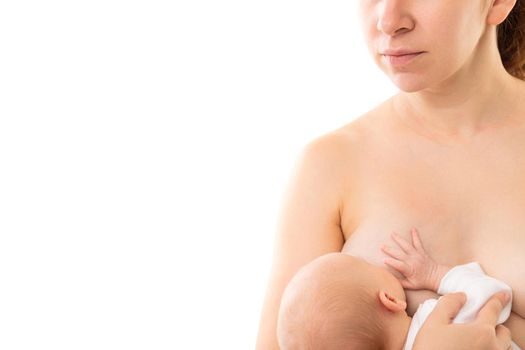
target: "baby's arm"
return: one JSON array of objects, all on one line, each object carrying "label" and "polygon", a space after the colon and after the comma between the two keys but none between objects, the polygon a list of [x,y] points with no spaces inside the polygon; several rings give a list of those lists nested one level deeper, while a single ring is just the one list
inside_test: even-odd
[{"label": "baby's arm", "polygon": [[428,255],[424,249],[417,231],[414,227],[411,231],[412,239],[412,244],[395,233],[392,233],[392,238],[397,244],[399,248],[393,248],[383,245],[380,249],[391,257],[384,258],[384,263],[401,273],[405,277],[400,282],[404,288],[411,289],[428,289],[437,292],[442,279],[451,268],[448,266],[437,263]]},{"label": "baby's arm", "polygon": [[393,234],[392,237],[400,249],[383,246],[382,250],[392,258],[385,258],[385,263],[401,273],[404,277],[400,282],[404,288],[413,289],[428,288],[442,295],[457,292],[464,292],[467,297],[467,301],[453,321],[455,323],[467,323],[476,319],[478,312],[492,295],[501,291],[507,292],[511,300],[502,310],[497,321],[499,325],[507,320],[511,312],[512,301],[512,289],[503,282],[485,274],[478,262],[455,266],[451,268],[445,265],[437,264],[425,251],[419,238],[417,231],[412,229],[412,244],[400,236]]}]

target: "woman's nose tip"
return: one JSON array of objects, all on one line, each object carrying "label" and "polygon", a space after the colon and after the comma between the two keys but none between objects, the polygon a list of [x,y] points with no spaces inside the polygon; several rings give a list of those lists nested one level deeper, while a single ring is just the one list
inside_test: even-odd
[{"label": "woman's nose tip", "polygon": [[384,1],[383,5],[380,7],[377,20],[377,30],[385,33],[390,35],[397,34],[402,31],[411,30],[414,25],[414,22],[411,18],[408,11],[405,7],[401,7],[399,1],[392,0],[394,1]]}]

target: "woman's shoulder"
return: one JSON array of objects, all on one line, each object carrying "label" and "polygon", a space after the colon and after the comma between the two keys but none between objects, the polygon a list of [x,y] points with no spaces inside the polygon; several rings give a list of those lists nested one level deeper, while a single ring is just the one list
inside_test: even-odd
[{"label": "woman's shoulder", "polygon": [[335,161],[339,161],[341,157],[348,159],[349,154],[355,151],[359,145],[363,142],[365,136],[361,126],[360,120],[356,119],[351,122],[342,126],[319,135],[307,142],[304,146],[302,150],[304,154],[316,154],[325,159],[331,159]]},{"label": "woman's shoulder", "polygon": [[384,103],[354,118],[350,122],[317,136],[310,140],[303,146],[301,156],[314,162],[317,168],[322,168],[344,174],[347,177],[356,170],[362,160],[367,161],[370,153],[379,148],[385,136],[385,132],[389,126],[384,122],[388,120],[388,113],[384,107]]},{"label": "woman's shoulder", "polygon": [[390,120],[390,113],[388,109],[388,99],[370,110],[354,118],[349,122],[332,131],[327,139],[333,139],[333,142],[345,143],[349,146],[353,146],[355,150],[360,149],[365,145],[369,146],[372,141],[382,139],[387,131],[392,130],[389,120]]},{"label": "woman's shoulder", "polygon": [[355,118],[350,122],[346,124],[310,139],[302,148],[300,155],[300,159],[307,160],[308,163],[315,164],[314,168],[337,174],[343,174],[348,179],[349,174],[354,172],[360,161],[370,149],[373,141],[373,131],[370,127],[372,115],[368,112]]}]

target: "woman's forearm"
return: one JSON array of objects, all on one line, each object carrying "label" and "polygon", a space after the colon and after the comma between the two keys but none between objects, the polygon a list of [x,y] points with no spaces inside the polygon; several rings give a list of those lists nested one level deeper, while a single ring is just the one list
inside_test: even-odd
[{"label": "woman's forearm", "polygon": [[525,349],[525,319],[513,312],[511,312],[510,316],[504,324],[510,330],[512,335],[512,339],[521,349]]}]

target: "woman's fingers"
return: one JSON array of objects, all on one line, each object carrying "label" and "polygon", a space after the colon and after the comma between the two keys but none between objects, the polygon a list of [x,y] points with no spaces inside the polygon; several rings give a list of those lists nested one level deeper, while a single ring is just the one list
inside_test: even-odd
[{"label": "woman's fingers", "polygon": [[440,297],[435,308],[428,317],[426,322],[433,324],[450,324],[455,317],[456,317],[460,310],[466,302],[466,297],[465,293],[460,292],[456,293],[451,293]]},{"label": "woman's fingers", "polygon": [[506,327],[502,325],[498,325],[496,328],[496,335],[498,347],[498,349],[504,350],[511,349],[511,334],[510,330]]},{"label": "woman's fingers", "polygon": [[492,326],[496,325],[502,310],[508,302],[508,299],[505,299],[509,292],[499,292],[492,296],[484,305],[480,310],[477,315],[476,320],[473,322],[478,323],[487,324]]},{"label": "woman's fingers", "polygon": [[424,350],[435,349],[465,350],[463,349],[508,350],[511,346],[511,332],[505,327],[501,325],[496,326],[495,323],[505,303],[502,299],[504,292],[495,294],[484,306],[478,317],[473,323],[461,324],[451,324],[466,301],[466,295],[463,293],[452,293],[440,297],[434,309],[430,314],[420,330],[414,344],[414,349],[420,349]]},{"label": "woman's fingers", "polygon": [[405,240],[405,239],[394,232],[392,232],[391,236],[392,238],[405,253],[410,254],[414,252],[415,250],[413,246]]}]

